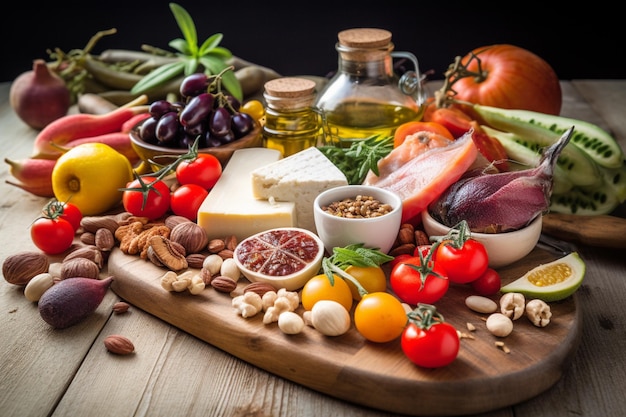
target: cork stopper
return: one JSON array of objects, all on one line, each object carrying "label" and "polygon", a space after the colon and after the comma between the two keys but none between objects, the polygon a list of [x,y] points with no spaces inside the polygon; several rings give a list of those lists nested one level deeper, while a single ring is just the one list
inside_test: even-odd
[{"label": "cork stopper", "polygon": [[288,98],[297,98],[311,95],[315,91],[316,85],[314,81],[307,79],[295,77],[283,77],[266,82],[264,86],[266,93],[273,97]]},{"label": "cork stopper", "polygon": [[339,43],[344,46],[352,48],[384,48],[390,44],[392,37],[392,33],[384,29],[368,28],[357,28],[355,29],[350,29],[339,32],[338,37]]}]

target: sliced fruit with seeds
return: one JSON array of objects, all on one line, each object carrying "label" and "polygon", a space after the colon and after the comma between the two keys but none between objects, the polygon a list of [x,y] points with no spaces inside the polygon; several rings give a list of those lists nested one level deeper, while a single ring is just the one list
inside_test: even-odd
[{"label": "sliced fruit with seeds", "polygon": [[577,252],[573,252],[563,257],[548,263],[537,266],[518,279],[502,287],[501,292],[506,293],[515,292],[524,294],[528,298],[537,298],[549,302],[562,300],[572,295],[581,286],[586,270],[586,265],[580,256]]}]

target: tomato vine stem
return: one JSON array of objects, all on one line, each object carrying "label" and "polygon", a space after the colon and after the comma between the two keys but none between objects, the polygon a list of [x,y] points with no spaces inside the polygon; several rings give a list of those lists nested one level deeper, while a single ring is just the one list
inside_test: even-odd
[{"label": "tomato vine stem", "polygon": [[[447,107],[454,101],[454,97],[457,93],[453,87],[456,82],[463,78],[474,77],[477,83],[483,82],[487,77],[487,73],[482,68],[482,64],[481,60],[478,56],[480,52],[476,54],[472,52],[466,64],[463,64],[461,56],[455,57],[454,61],[448,68],[444,74],[444,83],[442,87],[434,93],[436,108]],[[477,71],[471,71],[467,68],[475,60],[477,64]]]}]

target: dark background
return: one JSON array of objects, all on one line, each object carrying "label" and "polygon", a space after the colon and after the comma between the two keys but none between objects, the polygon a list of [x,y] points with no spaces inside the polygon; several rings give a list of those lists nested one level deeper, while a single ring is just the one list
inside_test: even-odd
[{"label": "dark background", "polygon": [[[245,2],[224,0],[205,2],[180,0],[179,4],[189,12],[195,21],[200,42],[216,32],[225,35],[221,44],[243,59],[272,68],[283,75],[326,75],[337,68],[337,55],[334,48],[339,30],[358,27],[376,27],[391,30],[396,51],[408,51],[417,55],[422,73],[432,71],[428,79],[441,79],[445,70],[457,55],[464,55],[474,48],[499,43],[510,43],[530,50],[545,59],[563,80],[579,78],[626,78],[626,70],[621,62],[624,58],[624,22],[619,12],[603,2],[586,3],[584,8],[568,7],[557,13],[559,6],[546,2],[520,2],[492,5],[475,2],[436,2],[402,1],[357,2],[351,1],[284,2],[268,1]],[[41,5],[28,2],[12,3],[12,13],[5,12],[0,32],[3,41],[0,81],[11,81],[21,73],[30,69],[34,58],[50,59],[46,49],[59,48],[66,52],[72,49],[82,49],[96,32],[116,27],[117,33],[101,40],[92,51],[96,54],[107,48],[140,50],[143,43],[169,50],[168,43],[171,39],[182,36],[166,1],[112,1],[105,2],[51,2]]]}]

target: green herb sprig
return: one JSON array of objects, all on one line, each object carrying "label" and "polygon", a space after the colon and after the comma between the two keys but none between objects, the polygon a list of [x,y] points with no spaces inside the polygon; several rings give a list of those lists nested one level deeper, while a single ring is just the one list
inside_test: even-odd
[{"label": "green herb sprig", "polygon": [[338,168],[343,172],[346,177],[349,184],[354,185],[362,184],[370,169],[374,174],[379,175],[378,166],[378,161],[389,154],[393,149],[394,142],[393,136],[380,139],[380,135],[375,135],[364,139],[350,140],[350,146],[346,147],[331,145],[327,145],[319,147],[320,151]]},{"label": "green herb sprig", "polygon": [[325,257],[322,261],[322,269],[324,273],[329,279],[331,283],[334,283],[334,272],[352,281],[356,279],[345,272],[349,266],[368,267],[374,267],[379,266],[394,259],[394,257],[386,254],[375,248],[367,248],[362,244],[353,244],[342,248],[338,247],[333,248],[333,254],[329,257]]},{"label": "green herb sprig", "polygon": [[[227,49],[219,45],[223,38],[223,34],[217,33],[206,39],[201,46],[198,46],[197,32],[194,21],[185,9],[176,3],[169,3],[170,8],[185,39],[178,38],[171,40],[168,45],[177,51],[176,55],[179,59],[174,62],[162,65],[149,73],[133,86],[131,94],[143,94],[152,88],[162,84],[182,74],[187,76],[199,71],[199,67],[203,67],[203,72],[209,75],[218,74],[230,65],[226,62],[232,57],[232,53]],[[241,86],[233,71],[226,71],[222,77],[222,82],[231,95],[241,101],[243,97]]]}]

